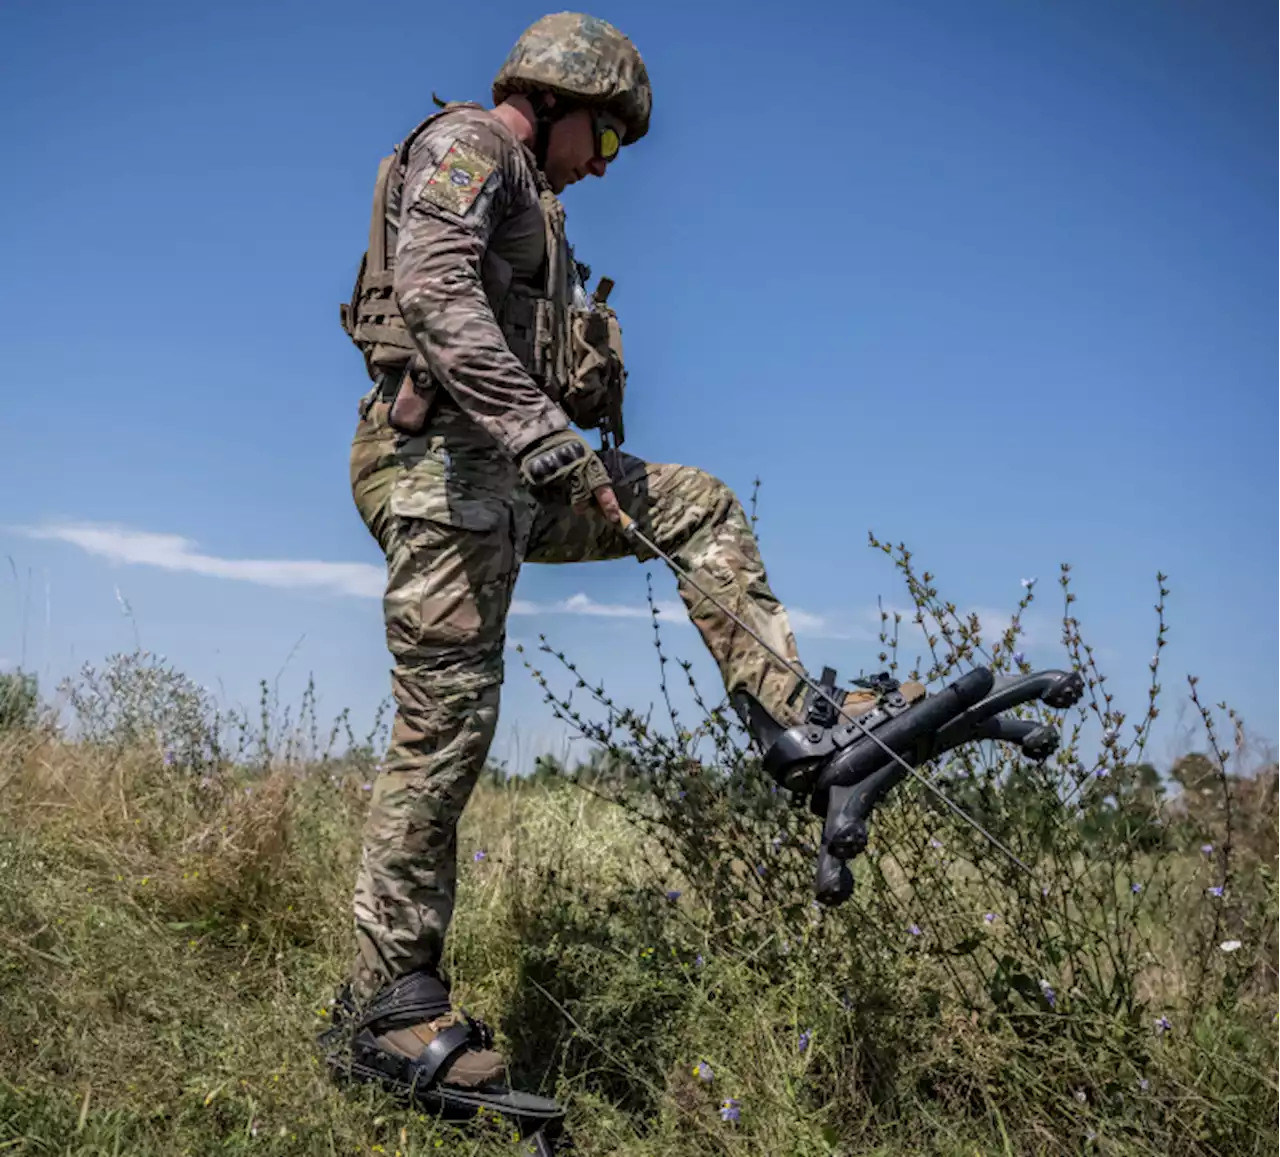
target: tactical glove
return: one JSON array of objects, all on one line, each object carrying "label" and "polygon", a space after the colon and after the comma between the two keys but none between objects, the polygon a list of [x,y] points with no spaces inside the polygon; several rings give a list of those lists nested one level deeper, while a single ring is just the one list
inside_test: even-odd
[{"label": "tactical glove", "polygon": [[550,434],[527,447],[519,457],[518,464],[522,481],[539,500],[554,500],[574,505],[590,501],[596,488],[612,485],[612,480],[603,462],[578,433],[568,429]]}]

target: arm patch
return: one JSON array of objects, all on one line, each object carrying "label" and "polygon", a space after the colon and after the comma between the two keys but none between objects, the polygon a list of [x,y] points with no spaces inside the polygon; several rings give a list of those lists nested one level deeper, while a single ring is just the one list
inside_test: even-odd
[{"label": "arm patch", "polygon": [[432,173],[422,185],[420,194],[424,200],[458,216],[464,216],[475,202],[498,164],[496,160],[463,141],[455,141]]}]

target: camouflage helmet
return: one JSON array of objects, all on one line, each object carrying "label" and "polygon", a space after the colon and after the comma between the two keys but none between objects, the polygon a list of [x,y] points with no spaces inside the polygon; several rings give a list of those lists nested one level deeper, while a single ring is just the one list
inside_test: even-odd
[{"label": "camouflage helmet", "polygon": [[545,16],[529,27],[515,44],[493,82],[493,97],[495,106],[517,92],[547,91],[571,100],[606,109],[624,123],[627,131],[624,146],[641,139],[648,131],[652,98],[650,83],[643,60],[632,42],[611,24],[586,14],[564,12]]}]

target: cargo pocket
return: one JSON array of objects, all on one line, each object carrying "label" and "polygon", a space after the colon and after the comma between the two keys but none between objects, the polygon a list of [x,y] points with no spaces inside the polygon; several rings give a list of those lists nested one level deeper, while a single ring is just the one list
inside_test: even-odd
[{"label": "cargo pocket", "polygon": [[452,468],[447,450],[433,442],[424,448],[420,458],[401,472],[393,485],[390,502],[391,513],[399,518],[429,521],[477,531],[491,530],[505,521],[510,499],[498,489],[488,490],[458,478]]},{"label": "cargo pocket", "polygon": [[437,678],[500,678],[503,633],[517,564],[509,496],[468,487],[452,476],[446,455],[438,449],[428,452],[413,467],[402,472],[394,484],[389,507],[396,519],[396,545],[388,559],[388,583],[384,603],[388,646],[399,662]]}]

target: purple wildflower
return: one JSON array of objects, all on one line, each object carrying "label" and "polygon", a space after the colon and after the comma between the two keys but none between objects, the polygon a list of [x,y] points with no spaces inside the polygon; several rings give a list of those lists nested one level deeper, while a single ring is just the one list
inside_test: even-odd
[{"label": "purple wildflower", "polygon": [[733,1098],[729,1098],[723,1104],[720,1110],[720,1115],[723,1121],[737,1123],[739,1119],[740,1113],[739,1105],[737,1100]]},{"label": "purple wildflower", "polygon": [[361,791],[372,791],[372,783],[366,783],[362,785]]},{"label": "purple wildflower", "polygon": [[755,869],[758,876],[763,877],[765,874],[765,868],[763,864],[757,864]]},{"label": "purple wildflower", "polygon": [[1055,991],[1045,979],[1040,979],[1039,984],[1043,996],[1051,1009],[1056,1008],[1056,995]]},{"label": "purple wildflower", "polygon": [[1203,844],[1200,849],[1201,853],[1207,856],[1212,855],[1214,847],[1211,843]]},{"label": "purple wildflower", "polygon": [[1019,651],[1015,651],[1012,656],[1013,662],[1017,665],[1021,666],[1027,661],[1024,652]]},{"label": "purple wildflower", "polygon": [[805,1030],[801,1032],[798,1043],[798,1050],[802,1055],[807,1049],[811,1041],[811,1030]]},{"label": "purple wildflower", "polygon": [[910,935],[918,937],[922,934],[921,930],[917,924],[913,923],[909,925],[907,930]]},{"label": "purple wildflower", "polygon": [[1224,890],[1223,886],[1213,886],[1208,889],[1208,893],[1212,896],[1219,898],[1223,897]]},{"label": "purple wildflower", "polygon": [[679,890],[671,889],[665,893],[667,900],[674,902],[679,899],[681,893]]},{"label": "purple wildflower", "polygon": [[1155,1030],[1157,1035],[1162,1035],[1172,1028],[1172,1023],[1163,1015],[1155,1021]]},{"label": "purple wildflower", "polygon": [[1139,1090],[1145,1092],[1149,1090],[1149,1080],[1145,1077],[1139,1079],[1137,1083]]},{"label": "purple wildflower", "polygon": [[165,749],[164,758],[164,762],[165,766],[172,766],[176,761],[177,757],[176,753],[172,747]]},{"label": "purple wildflower", "polygon": [[701,953],[697,953],[694,962],[696,968],[701,969],[704,965],[705,961]]},{"label": "purple wildflower", "polygon": [[935,838],[931,838],[929,842],[930,847],[936,850],[940,850],[943,848],[943,844]]},{"label": "purple wildflower", "polygon": [[1106,766],[1099,766],[1095,771],[1095,777],[1100,779],[1109,777],[1110,771]]},{"label": "purple wildflower", "polygon": [[708,1063],[700,1060],[693,1070],[694,1075],[704,1082],[709,1083],[713,1081],[714,1077],[713,1071]]},{"label": "purple wildflower", "polygon": [[481,849],[475,852],[473,858],[474,862],[479,862],[487,858],[487,854],[485,850]]},{"label": "purple wildflower", "polygon": [[984,913],[984,921],[988,924],[992,924],[997,918],[996,914],[991,912]]},{"label": "purple wildflower", "polygon": [[1139,882],[1135,882],[1131,887],[1131,891],[1135,894],[1142,892],[1143,888],[1143,884]]}]

